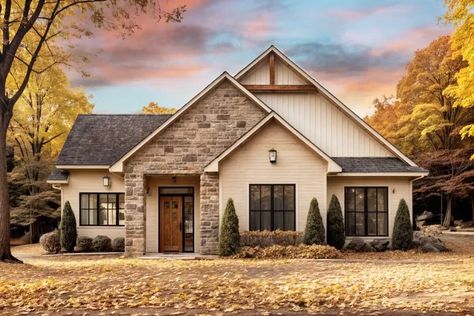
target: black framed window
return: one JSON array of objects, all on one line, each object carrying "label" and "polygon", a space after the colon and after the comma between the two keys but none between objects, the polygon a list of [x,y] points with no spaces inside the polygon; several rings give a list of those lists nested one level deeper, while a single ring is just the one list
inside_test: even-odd
[{"label": "black framed window", "polygon": [[295,184],[250,184],[250,199],[249,203],[250,217],[249,230],[295,230]]},{"label": "black framed window", "polygon": [[80,193],[80,226],[123,226],[125,223],[125,200],[124,193]]},{"label": "black framed window", "polygon": [[346,236],[388,236],[388,187],[345,187],[345,218]]}]

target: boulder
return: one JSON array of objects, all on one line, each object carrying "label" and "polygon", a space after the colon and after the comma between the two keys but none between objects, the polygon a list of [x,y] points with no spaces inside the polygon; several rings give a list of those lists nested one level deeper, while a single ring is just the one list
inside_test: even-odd
[{"label": "boulder", "polygon": [[429,243],[424,243],[426,244],[422,244],[421,247],[422,252],[439,252],[441,251],[437,249],[433,244]]},{"label": "boulder", "polygon": [[356,237],[357,238],[353,238],[345,247],[345,249],[352,250],[358,252],[375,252],[376,250],[374,247],[364,241],[362,238]]},{"label": "boulder", "polygon": [[376,251],[378,252],[382,252],[387,250],[390,242],[389,240],[379,239],[374,239],[374,240],[370,242],[370,246]]},{"label": "boulder", "polygon": [[416,221],[427,221],[433,218],[434,217],[433,213],[428,211],[424,211],[423,213],[416,217]]},{"label": "boulder", "polygon": [[424,252],[445,252],[449,251],[449,250],[440,239],[432,236],[424,236],[419,239],[420,247],[421,245],[421,250]]}]

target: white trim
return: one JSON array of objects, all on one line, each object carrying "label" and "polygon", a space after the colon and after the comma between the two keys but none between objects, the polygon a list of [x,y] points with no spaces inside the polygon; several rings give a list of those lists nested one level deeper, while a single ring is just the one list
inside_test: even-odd
[{"label": "white trim", "polygon": [[325,96],[338,106],[342,111],[362,127],[365,129],[390,151],[411,166],[418,166],[393,145],[371,127],[355,113],[332,94],[323,86],[292,61],[283,53],[274,46],[272,45],[252,62],[234,76],[238,80],[243,77],[250,69],[264,58],[271,52],[272,52],[279,56],[281,59],[295,70],[304,78],[315,86],[321,94]]},{"label": "white trim", "polygon": [[232,152],[243,143],[247,141],[250,137],[264,126],[271,120],[274,119],[276,120],[285,127],[296,136],[304,143],[314,151],[320,156],[328,162],[328,172],[341,172],[342,168],[333,160],[325,153],[310,141],[306,138],[298,131],[289,124],[275,112],[272,112],[251,129],[239,139],[235,143],[229,147],[206,166],[204,169],[205,172],[219,172],[219,162]]},{"label": "white trim", "polygon": [[336,174],[330,175],[327,176],[334,176],[363,177],[385,177],[389,176],[394,177],[420,177],[420,178],[424,177],[428,175],[428,172],[392,172],[362,173],[356,173],[345,172]]},{"label": "white trim", "polygon": [[[49,184],[68,184],[68,180],[47,180],[46,182]],[[54,189],[54,186],[53,187]]]},{"label": "white trim", "polygon": [[156,130],[135,146],[128,152],[110,167],[110,172],[123,172],[123,162],[131,156],[139,149],[147,143],[152,139],[159,133],[166,128],[171,124],[179,117],[190,107],[197,102],[206,95],[222,81],[226,79],[228,80],[237,88],[258,105],[265,111],[270,114],[271,109],[259,99],[242,86],[242,85],[226,72],[224,72],[217,78],[212,82],[203,90],[182,107],[162,125],[156,129]]},{"label": "white trim", "polygon": [[67,170],[70,169],[107,169],[110,167],[107,165],[56,165],[56,168],[59,169]]}]

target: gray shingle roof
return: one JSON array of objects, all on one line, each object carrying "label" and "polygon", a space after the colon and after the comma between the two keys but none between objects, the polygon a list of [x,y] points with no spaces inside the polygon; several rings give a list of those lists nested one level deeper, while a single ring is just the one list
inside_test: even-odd
[{"label": "gray shingle roof", "polygon": [[112,165],[136,145],[166,121],[172,115],[152,115],[133,114],[129,115],[79,115],[74,125],[69,134],[61,152],[57,160],[57,165]]},{"label": "gray shingle roof", "polygon": [[427,170],[420,167],[414,167],[409,165],[400,159],[392,157],[332,157],[333,160],[343,168],[343,172],[362,173],[394,172],[426,172]]},{"label": "gray shingle roof", "polygon": [[69,172],[67,171],[54,168],[50,175],[49,175],[47,180],[50,181],[67,181],[69,176]]}]

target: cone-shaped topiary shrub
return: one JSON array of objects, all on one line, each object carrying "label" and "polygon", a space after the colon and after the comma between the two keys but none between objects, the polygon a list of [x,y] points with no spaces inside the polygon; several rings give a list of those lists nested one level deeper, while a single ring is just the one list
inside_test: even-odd
[{"label": "cone-shaped topiary shrub", "polygon": [[341,206],[336,196],[332,195],[328,210],[327,217],[327,243],[332,246],[338,249],[342,249],[345,243],[345,232],[344,221],[341,209]]},{"label": "cone-shaped topiary shrub", "polygon": [[69,201],[66,201],[63,211],[60,226],[60,242],[61,246],[64,250],[71,253],[76,245],[77,235],[76,224],[76,220],[74,214],[70,205]]},{"label": "cone-shaped topiary shrub", "polygon": [[395,220],[392,237],[392,249],[406,250],[410,248],[413,242],[413,231],[410,219],[409,209],[404,199],[400,200]]},{"label": "cone-shaped topiary shrub", "polygon": [[325,240],[325,231],[322,219],[319,208],[318,202],[316,198],[313,198],[311,201],[309,211],[307,217],[306,227],[305,229],[303,242],[308,245],[317,244],[323,244]]},{"label": "cone-shaped topiary shrub", "polygon": [[224,256],[228,256],[233,255],[237,253],[240,247],[239,221],[235,211],[233,200],[229,197],[226,207],[222,221],[221,225],[221,229],[219,239],[219,255]]}]

